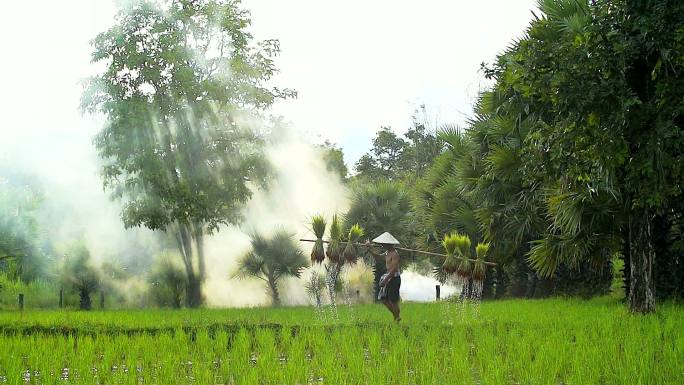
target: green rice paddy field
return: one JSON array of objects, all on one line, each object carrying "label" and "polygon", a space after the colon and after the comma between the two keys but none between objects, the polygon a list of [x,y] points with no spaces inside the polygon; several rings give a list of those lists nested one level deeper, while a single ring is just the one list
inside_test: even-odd
[{"label": "green rice paddy field", "polygon": [[335,317],[329,309],[321,313],[312,308],[186,310],[58,311],[0,312],[0,384],[382,384],[684,384],[684,308],[673,304],[660,304],[657,314],[645,316],[629,316],[624,305],[614,299],[602,298],[588,301],[560,299],[487,302],[479,306],[449,303],[403,304],[403,322],[398,326],[381,305],[340,306]]}]

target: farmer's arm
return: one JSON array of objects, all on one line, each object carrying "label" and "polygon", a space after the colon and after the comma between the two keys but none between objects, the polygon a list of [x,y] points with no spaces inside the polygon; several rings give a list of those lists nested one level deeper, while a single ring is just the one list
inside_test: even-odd
[{"label": "farmer's arm", "polygon": [[367,240],[365,243],[366,247],[368,251],[372,256],[377,258],[382,256],[382,254],[377,253],[373,251],[373,244],[369,241]]}]

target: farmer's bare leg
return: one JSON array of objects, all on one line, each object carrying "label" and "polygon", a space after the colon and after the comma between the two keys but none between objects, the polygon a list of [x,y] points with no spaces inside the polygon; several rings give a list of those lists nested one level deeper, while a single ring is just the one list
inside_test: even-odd
[{"label": "farmer's bare leg", "polygon": [[399,321],[400,319],[401,321],[400,312],[399,303],[398,301],[396,302],[392,302],[392,305],[394,309],[393,313],[395,317],[395,320]]},{"label": "farmer's bare leg", "polygon": [[400,311],[398,302],[390,302],[391,310],[393,314],[395,320],[400,320]]},{"label": "farmer's bare leg", "polygon": [[399,315],[398,310],[396,303],[388,299],[384,299],[383,302],[388,309],[392,314],[395,320],[397,319]]},{"label": "farmer's bare leg", "polygon": [[395,312],[392,305],[392,302],[387,299],[383,299],[382,302],[393,315],[395,314]]}]

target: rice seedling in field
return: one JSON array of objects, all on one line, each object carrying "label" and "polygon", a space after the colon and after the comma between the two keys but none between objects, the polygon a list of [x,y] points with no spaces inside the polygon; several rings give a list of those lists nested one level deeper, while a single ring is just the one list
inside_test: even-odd
[{"label": "rice seedling in field", "polygon": [[358,242],[360,238],[364,235],[364,231],[362,227],[358,224],[354,224],[350,229],[348,235],[347,241],[343,252],[343,256],[347,262],[352,263],[356,263],[358,256],[358,252],[357,248],[354,243]]},{"label": "rice seedling in field", "polygon": [[684,308],[673,304],[662,304],[658,313],[647,316],[628,316],[618,300],[602,298],[588,301],[560,299],[526,301],[514,300],[484,303],[478,316],[469,315],[450,324],[441,318],[443,303],[405,303],[402,325],[396,325],[384,317],[383,309],[373,305],[355,305],[355,318],[349,317],[350,308],[341,307],[339,318],[321,320],[311,308],[163,310],[94,312],[36,311],[0,313],[0,384],[121,384],[136,383],[169,384],[236,384],[249,383],[272,384],[493,384],[681,384],[684,379],[681,363],[684,358],[684,332],[681,327]]},{"label": "rice seedling in field", "polygon": [[326,225],[326,221],[322,215],[313,215],[311,222],[311,227],[316,239],[313,246],[311,254],[311,263],[322,263],[325,258],[325,250],[323,242],[323,237],[325,233]]}]

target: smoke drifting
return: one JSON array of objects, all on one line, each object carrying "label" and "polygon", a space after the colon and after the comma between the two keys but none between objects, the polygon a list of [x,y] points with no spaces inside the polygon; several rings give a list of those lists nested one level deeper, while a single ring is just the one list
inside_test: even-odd
[{"label": "smoke drifting", "polygon": [[[274,169],[275,175],[274,181],[267,191],[257,190],[244,210],[244,221],[240,227],[227,227],[207,240],[206,250],[207,264],[212,267],[208,272],[205,294],[209,306],[241,306],[267,304],[270,300],[260,280],[227,280],[235,269],[237,259],[250,249],[248,233],[254,230],[267,235],[282,227],[300,237],[313,237],[309,230],[308,218],[317,213],[322,213],[329,217],[336,211],[343,212],[347,209],[348,193],[339,176],[328,171],[322,157],[319,149],[300,139],[291,131],[284,131],[285,137],[266,148],[266,154]],[[307,304],[308,300],[300,280],[288,279],[283,282],[283,303],[288,304]],[[302,249],[308,255],[309,249],[308,244],[302,244]]]},{"label": "smoke drifting", "polygon": [[159,248],[158,238],[151,231],[140,228],[125,230],[120,219],[120,204],[109,199],[108,194],[103,191],[101,181],[98,175],[99,162],[88,131],[54,131],[48,130],[40,132],[1,130],[0,135],[0,164],[6,169],[10,169],[17,174],[24,174],[37,184],[33,187],[41,191],[43,200],[36,213],[40,231],[50,240],[57,253],[64,253],[63,248],[73,241],[83,241],[96,264],[131,253],[141,256],[150,253]]},{"label": "smoke drifting", "polygon": [[[16,171],[25,173],[37,180],[44,195],[44,200],[38,213],[39,227],[56,247],[56,253],[63,253],[66,245],[77,240],[85,243],[96,266],[113,261],[126,266],[135,274],[137,269],[149,267],[165,246],[159,234],[143,228],[125,229],[120,218],[121,204],[110,199],[108,193],[104,191],[98,173],[100,164],[91,141],[92,133],[80,131],[62,132],[48,131],[38,136],[20,132],[2,131],[0,135],[0,162]],[[300,138],[294,130],[286,129],[278,133],[280,139],[266,147],[266,155],[274,169],[274,178],[269,190],[255,190],[253,197],[243,210],[244,222],[238,226],[225,226],[212,236],[206,238],[206,252],[208,275],[204,291],[208,307],[235,307],[269,305],[270,298],[261,280],[231,279],[237,259],[250,249],[249,233],[255,231],[268,234],[280,228],[293,232],[297,238],[313,238],[308,222],[312,215],[321,213],[328,217],[337,212],[343,213],[348,209],[349,192],[338,176],[328,170],[322,156],[322,150]],[[433,300],[435,280],[411,271],[403,272],[402,299],[416,301]],[[294,305],[310,304],[304,289],[304,280],[286,279],[281,282],[283,304]],[[363,299],[370,299],[369,289],[364,289],[365,276],[363,263],[353,268],[347,268],[342,277],[360,290]],[[119,284],[122,296],[130,298],[129,305],[138,306],[135,297],[145,290],[146,282],[139,276]],[[442,291],[445,297],[456,289],[443,286]],[[301,243],[302,250],[308,255],[311,244]]]}]

